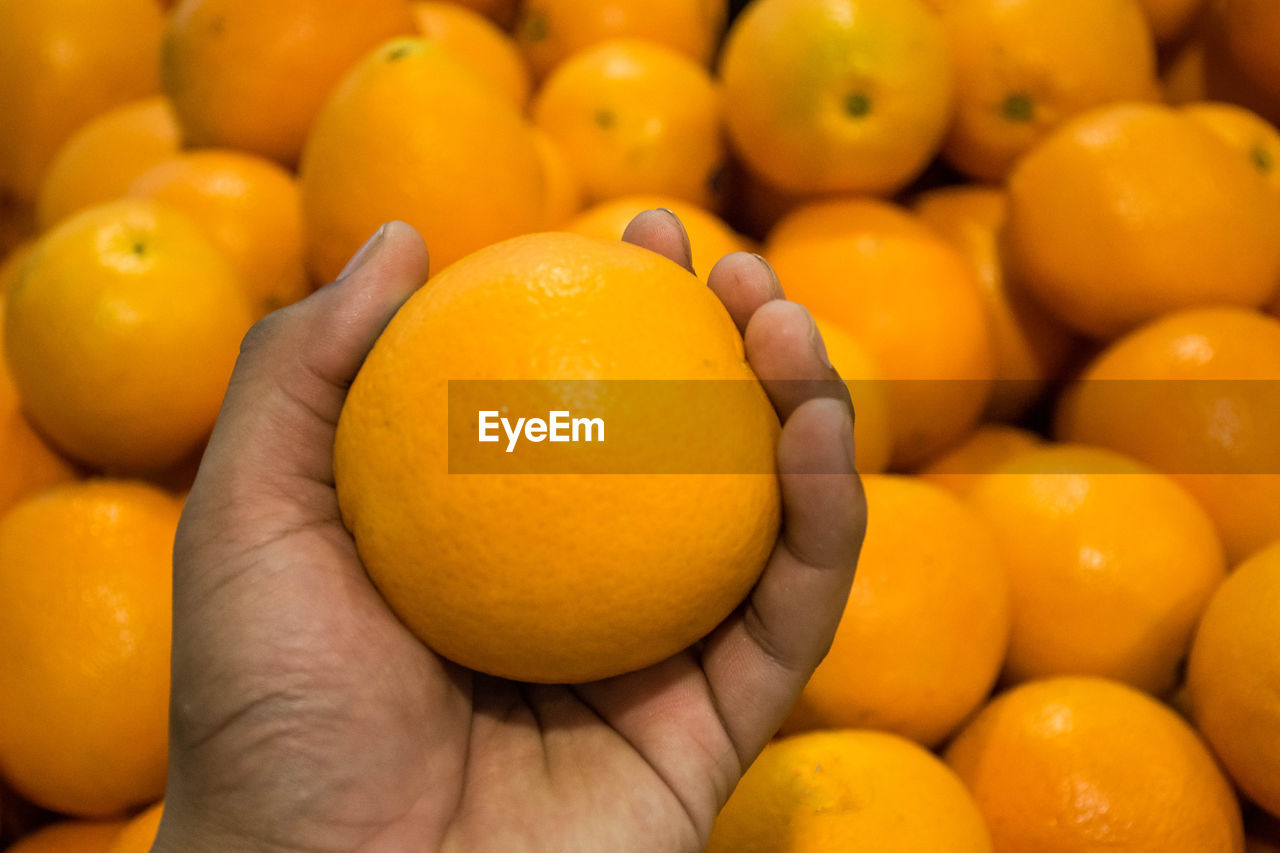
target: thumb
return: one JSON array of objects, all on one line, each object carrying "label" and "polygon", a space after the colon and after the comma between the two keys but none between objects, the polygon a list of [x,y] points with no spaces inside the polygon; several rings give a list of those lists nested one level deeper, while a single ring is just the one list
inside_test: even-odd
[{"label": "thumb", "polygon": [[220,502],[269,493],[289,495],[299,480],[331,485],[333,435],[349,386],[379,335],[400,307],[427,278],[428,254],[422,238],[409,224],[391,221],[382,226],[352,259],[337,279],[298,303],[267,316],[247,333],[191,496],[215,495]]}]

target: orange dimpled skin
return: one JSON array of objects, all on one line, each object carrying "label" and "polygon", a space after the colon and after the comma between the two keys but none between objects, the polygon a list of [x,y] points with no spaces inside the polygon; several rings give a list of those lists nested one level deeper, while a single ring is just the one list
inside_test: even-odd
[{"label": "orange dimpled skin", "polygon": [[952,113],[952,76],[941,20],[920,0],[756,0],[736,19],[727,36],[720,60],[720,74],[725,86],[728,131],[734,145],[749,167],[783,190],[808,194],[845,192],[890,193],[914,178],[937,151]]},{"label": "orange dimpled skin", "polygon": [[1204,305],[1259,306],[1269,298],[1280,279],[1280,202],[1259,174],[1227,144],[1191,118],[1164,106],[1120,104],[1096,109],[1062,126],[1022,159],[1009,179],[1010,209],[1005,243],[1013,272],[1061,321],[1090,336],[1107,339],[1169,311]]},{"label": "orange dimpled skin", "polygon": [[0,4],[0,198],[9,193],[26,202],[34,202],[48,166],[62,144],[80,125],[111,107],[155,93],[159,88],[158,62],[163,16],[153,0],[3,0]]},{"label": "orange dimpled skin", "polygon": [[1082,446],[1060,445],[1025,451],[979,480],[970,490],[969,501],[994,529],[1012,588],[1012,630],[1005,667],[1006,680],[1017,681],[1052,675],[1083,674],[1111,677],[1157,695],[1173,688],[1196,622],[1226,570],[1223,549],[1211,520],[1194,499],[1170,479],[1114,452]]},{"label": "orange dimpled skin", "polygon": [[562,146],[578,174],[588,203],[629,194],[652,193],[673,195],[707,208],[717,207],[726,151],[721,134],[721,91],[704,68],[667,47],[637,39],[604,41],[566,60],[544,83],[531,108],[536,123]]},{"label": "orange dimpled skin", "polygon": [[416,32],[408,0],[275,0],[265,7],[253,0],[182,0],[171,14],[164,40],[162,71],[164,90],[173,101],[188,145],[238,148],[291,165],[297,160],[312,122],[329,94],[351,65],[385,39]]},{"label": "orange dimpled skin", "polygon": [[149,201],[130,199],[92,208],[69,219],[40,239],[21,276],[8,290],[4,344],[10,370],[28,416],[63,452],[93,467],[133,473],[159,471],[192,452],[212,428],[243,336],[253,319],[243,283],[231,264],[183,215]]},{"label": "orange dimpled skin", "polygon": [[905,477],[872,476],[864,478],[870,522],[852,590],[830,651],[813,674],[782,730],[790,732],[821,728],[869,728],[893,732],[930,747],[939,743],[981,704],[995,682],[1003,659],[1010,628],[1009,583],[996,541],[985,520],[951,494],[934,485]]},{"label": "orange dimpled skin", "polygon": [[24,501],[0,520],[0,599],[21,603],[0,624],[0,771],[24,797],[39,805],[77,816],[104,818],[156,800],[163,793],[166,773],[171,603],[170,557],[180,509],[179,502],[154,487],[129,482],[102,480],[60,486]]},{"label": "orange dimpled skin", "polygon": [[836,730],[789,737],[769,744],[746,772],[713,826],[706,853],[835,853],[839,851],[872,850],[881,853],[992,853],[991,839],[974,804],[953,773],[927,751],[902,737],[871,731]]},{"label": "orange dimpled skin", "polygon": [[299,171],[310,271],[321,282],[334,279],[351,256],[382,223],[398,218],[414,226],[426,240],[434,273],[466,254],[501,239],[538,229],[547,214],[542,163],[527,124],[509,104],[441,45],[418,38],[404,38],[383,44],[352,67],[325,106],[308,140]]},{"label": "orange dimpled skin", "polygon": [[[403,307],[377,342],[353,384],[339,421],[335,447],[335,478],[342,514],[371,578],[400,618],[436,652],[469,668],[517,680],[557,683],[594,680],[646,666],[684,649],[714,628],[747,595],[775,542],[780,510],[773,458],[778,419],[744,358],[742,340],[716,297],[698,279],[657,253],[619,242],[551,232],[514,238],[475,253],[441,273]],[[449,423],[450,380],[668,380],[661,388],[690,387],[686,380],[723,380],[709,410],[693,416],[676,407],[646,407],[645,383],[607,382],[579,393],[569,384],[546,391],[568,409],[587,407],[601,416],[617,443],[631,434],[661,436],[671,424],[684,425],[688,444],[643,440],[621,459],[633,473],[532,470],[526,473],[451,474]],[[540,384],[516,383],[502,393],[503,404],[523,414],[538,406]],[[723,473],[701,473],[712,460]]]},{"label": "orange dimpled skin", "polygon": [[1100,678],[1055,678],[1029,683],[1005,693],[986,706],[949,746],[944,757],[970,790],[991,831],[995,853],[1242,853],[1244,846],[1240,808],[1227,781],[1194,731],[1169,708],[1130,688]]},{"label": "orange dimpled skin", "polygon": [[1276,627],[1280,617],[1280,541],[1262,550],[1238,566],[1216,592],[1199,625],[1188,664],[1187,681],[1193,718],[1242,792],[1273,815],[1280,817],[1280,660],[1276,653]]},{"label": "orange dimpled skin", "polygon": [[894,435],[893,467],[913,467],[960,439],[975,424],[986,403],[993,369],[987,322],[978,286],[963,258],[937,234],[901,208],[877,200],[844,199],[806,204],[783,219],[770,234],[764,250],[789,298],[806,306],[813,314],[846,331],[871,352],[889,383],[890,420]]}]

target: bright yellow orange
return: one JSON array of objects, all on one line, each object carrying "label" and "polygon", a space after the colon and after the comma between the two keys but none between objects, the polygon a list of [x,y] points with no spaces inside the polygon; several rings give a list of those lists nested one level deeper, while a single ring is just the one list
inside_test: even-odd
[{"label": "bright yellow orange", "polygon": [[1275,689],[1280,680],[1280,661],[1275,652],[1276,613],[1280,613],[1280,540],[1244,561],[1216,591],[1199,625],[1188,664],[1187,681],[1193,718],[1237,785],[1253,801],[1280,817],[1280,693]]},{"label": "bright yellow orange", "polygon": [[319,115],[301,161],[299,177],[304,213],[309,269],[317,280],[328,281],[339,273],[348,259],[383,222],[404,219],[423,235],[430,250],[432,272],[489,243],[539,228],[546,214],[541,160],[529,129],[517,112],[440,44],[407,37],[383,45],[351,69]]},{"label": "bright yellow orange", "polygon": [[719,89],[706,70],[688,58],[661,45],[637,39],[610,40],[587,49],[561,64],[542,86],[531,108],[535,122],[562,147],[578,174],[588,203],[630,194],[653,193],[672,195],[712,209],[719,203],[718,189],[726,155],[721,128],[722,103]]},{"label": "bright yellow orange", "polygon": [[1280,99],[1280,52],[1276,49],[1280,41],[1280,6],[1269,0],[1223,0],[1217,7],[1222,24],[1226,47],[1235,66],[1249,81],[1269,97]]},{"label": "bright yellow orange", "polygon": [[106,853],[149,853],[155,840],[163,813],[163,800],[149,807],[129,821],[117,835]]},{"label": "bright yellow orange", "polygon": [[1012,629],[1005,668],[1005,679],[1013,682],[1053,675],[1079,674],[1107,676],[1156,695],[1173,688],[1179,665],[1187,651],[1195,624],[1226,569],[1222,547],[1211,519],[1190,495],[1169,479],[1115,452],[1077,445],[1058,445],[1022,452],[975,483],[968,496],[971,505],[993,525],[1012,588]]},{"label": "bright yellow orange", "polygon": [[5,307],[4,299],[0,297],[0,457],[6,461],[0,469],[0,516],[24,497],[52,486],[75,479],[77,473],[72,465],[49,446],[35,430],[24,415],[3,355],[3,331]]},{"label": "bright yellow orange", "polygon": [[855,464],[858,471],[864,474],[883,472],[888,466],[892,456],[893,433],[890,421],[890,405],[889,390],[882,371],[869,350],[841,328],[826,322],[820,318],[814,318],[825,347],[828,358],[848,387],[855,414]]},{"label": "bright yellow orange", "polygon": [[974,426],[987,401],[992,373],[989,334],[980,291],[962,256],[916,218],[897,207],[875,200],[852,199],[810,203],[784,218],[769,236],[764,251],[789,298],[804,305],[815,315],[851,334],[872,353],[889,384],[894,442],[893,465],[899,469],[914,466],[959,440]]},{"label": "bright yellow orange", "polygon": [[[518,680],[559,683],[591,680],[646,666],[687,647],[717,625],[747,595],[774,544],[779,520],[778,486],[772,471],[778,419],[744,358],[742,341],[723,307],[705,285],[671,261],[637,246],[564,233],[517,237],[475,253],[437,276],[399,311],[364,363],[343,407],[335,445],[335,480],[342,512],[371,578],[402,620],[435,651],[467,667]],[[449,412],[480,411],[499,396],[508,417],[546,417],[551,410],[590,412],[608,426],[607,444],[530,444],[510,455],[501,446],[476,443],[477,420],[466,415],[450,423]],[[447,380],[553,380],[547,383],[504,383],[471,391]],[[485,477],[455,476],[450,471],[492,471]],[[707,395],[705,381],[720,380]]]},{"label": "bright yellow orange", "polygon": [[180,510],[179,502],[154,487],[125,481],[97,480],[60,486],[23,501],[0,520],[0,598],[17,603],[0,623],[0,642],[7,651],[0,659],[0,769],[19,794],[41,806],[81,817],[107,817],[160,798],[166,777],[171,603],[171,552]]},{"label": "bright yellow orange", "polygon": [[1150,33],[1138,3],[1133,0],[951,0],[943,15],[956,74],[957,94],[956,113],[943,149],[947,159],[967,174],[985,180],[1002,180],[1018,157],[1065,120],[1089,108],[1114,101],[1144,99],[1154,90],[1155,54]]},{"label": "bright yellow orange", "polygon": [[542,168],[544,203],[543,228],[548,229],[559,229],[565,227],[567,222],[582,209],[582,191],[577,173],[561,146],[544,131],[535,126],[530,128],[532,137]]},{"label": "bright yellow orange", "polygon": [[1074,343],[1069,333],[1011,277],[1006,276],[999,243],[1007,215],[1007,197],[1001,188],[968,184],[931,190],[917,197],[912,207],[923,222],[936,230],[966,257],[981,289],[991,336],[994,381],[986,415],[995,420],[1017,420],[1042,393],[1047,383],[1059,374]]},{"label": "bright yellow orange", "polygon": [[1063,397],[1056,416],[1055,433],[1062,439],[1109,447],[1143,461],[1173,477],[1199,500],[1214,520],[1233,564],[1280,536],[1280,518],[1272,509],[1280,504],[1280,408],[1275,381],[1280,378],[1280,320],[1243,309],[1205,308],[1175,313],[1155,321],[1114,342],[1083,371],[1080,383]]},{"label": "bright yellow orange", "polygon": [[74,133],[60,149],[50,166],[41,186],[36,208],[37,221],[41,230],[46,230],[69,215],[99,203],[112,201],[125,195],[134,178],[155,164],[177,153],[179,144],[179,129],[171,107],[165,97],[157,95],[113,108],[87,123]]},{"label": "bright yellow orange", "polygon": [[34,3],[21,0],[1,0],[0,5],[0,197],[10,193],[25,202],[34,202],[48,166],[62,144],[85,122],[112,107],[159,91],[158,67],[163,15],[153,0],[42,0]]},{"label": "bright yellow orange", "polygon": [[524,56],[511,38],[481,13],[451,0],[413,0],[411,5],[419,36],[439,42],[454,52],[456,56],[489,82],[518,109],[523,110],[528,100],[532,85],[531,74]]},{"label": "bright yellow orange", "polygon": [[520,7],[514,34],[538,78],[545,77],[564,60],[603,41],[619,38],[639,38],[663,45],[704,66],[709,65],[723,32],[729,3],[725,0],[525,0]]},{"label": "bright yellow orange", "polygon": [[276,163],[251,154],[222,150],[196,150],[174,155],[140,174],[129,188],[129,196],[153,199],[185,214],[236,267],[259,316],[302,299],[310,289],[303,256],[303,228],[300,196],[295,178]]},{"label": "bright yellow orange", "polygon": [[1105,679],[1062,677],[1025,684],[996,698],[967,726],[946,751],[945,759],[970,789],[992,832],[995,853],[1048,850],[1057,853],[1147,853],[1242,853],[1244,845],[1240,808],[1230,787],[1194,731],[1172,711],[1146,695]]},{"label": "bright yellow orange", "polygon": [[563,226],[564,230],[602,239],[620,239],[626,227],[636,215],[646,210],[661,208],[669,209],[679,217],[689,237],[695,274],[705,280],[717,261],[729,253],[749,250],[750,244],[745,238],[735,232],[719,217],[695,204],[674,197],[659,195],[636,195],[622,197],[603,202],[583,211]]},{"label": "bright yellow orange", "polygon": [[244,284],[227,259],[183,215],[146,200],[123,200],[79,213],[44,236],[8,293],[4,342],[13,379],[30,418],[62,451],[90,465],[128,472],[154,471],[169,466],[193,450],[212,427],[243,336],[253,319]]},{"label": "bright yellow orange", "polygon": [[942,23],[922,0],[758,0],[748,5],[729,30],[720,59],[720,75],[724,82],[728,131],[736,149],[753,170],[784,190],[808,194],[844,192],[890,193],[915,178],[938,150],[952,113],[952,75]]},{"label": "bright yellow orange", "polygon": [[915,853],[919,851],[947,851],[951,853],[991,853],[990,836],[965,789],[950,771],[932,755],[904,738],[878,732],[845,730],[799,735],[770,743],[747,771],[713,826],[706,853],[832,853],[836,851],[866,849],[886,853]]},{"label": "bright yellow orange", "polygon": [[240,148],[290,165],[297,161],[312,123],[331,91],[351,66],[386,39],[416,32],[408,0],[275,0],[266,8],[254,0],[184,0],[173,12],[166,31],[162,74],[164,89],[173,102],[187,142],[192,146]]},{"label": "bright yellow orange", "polygon": [[1010,205],[1006,241],[1011,268],[1028,289],[1064,322],[1082,332],[1101,338],[1113,337],[1145,321],[1179,308],[1218,304],[1258,306],[1268,299],[1280,278],[1280,201],[1253,167],[1213,133],[1174,109],[1153,105],[1118,105],[1094,110],[1064,125],[1022,159],[1009,180]]},{"label": "bright yellow orange", "polygon": [[984,520],[952,494],[932,484],[905,477],[866,476],[865,481],[869,522],[854,584],[831,649],[812,676],[782,730],[788,732],[832,728],[868,728],[893,732],[930,747],[939,743],[985,700],[1000,671],[1010,629],[1009,584],[995,538]]},{"label": "bright yellow orange", "polygon": [[1185,105],[1182,109],[1184,114],[1200,122],[1247,158],[1248,162],[1258,170],[1276,192],[1280,194],[1280,130],[1252,111],[1230,103],[1205,101]]},{"label": "bright yellow orange", "polygon": [[62,820],[47,826],[22,838],[6,849],[6,853],[107,853],[112,842],[125,824],[121,821]]},{"label": "bright yellow orange", "polygon": [[982,424],[961,443],[936,458],[918,472],[921,478],[951,491],[961,497],[966,497],[981,477],[1022,453],[1036,448],[1044,444],[1040,436],[1020,428],[1003,424]]}]

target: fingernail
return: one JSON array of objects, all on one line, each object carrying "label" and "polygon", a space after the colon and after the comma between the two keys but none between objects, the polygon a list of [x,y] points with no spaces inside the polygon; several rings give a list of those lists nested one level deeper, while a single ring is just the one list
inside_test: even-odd
[{"label": "fingernail", "polygon": [[381,241],[385,233],[387,226],[384,222],[350,259],[338,276],[336,280],[341,280],[358,270],[374,253],[375,248]]},{"label": "fingernail", "polygon": [[765,268],[770,278],[773,293],[775,294],[775,298],[783,298],[783,293],[779,278],[771,265],[765,257],[757,253],[751,253],[754,258]]},{"label": "fingernail", "polygon": [[809,340],[815,354],[823,365],[828,368],[834,368],[828,356],[824,341],[813,317],[809,315],[810,326],[809,335]]},{"label": "fingernail", "polygon": [[686,230],[681,220],[675,212],[665,207],[659,207],[655,209],[668,215],[673,221],[679,230],[681,236],[682,244],[686,257],[692,258],[690,240]]}]

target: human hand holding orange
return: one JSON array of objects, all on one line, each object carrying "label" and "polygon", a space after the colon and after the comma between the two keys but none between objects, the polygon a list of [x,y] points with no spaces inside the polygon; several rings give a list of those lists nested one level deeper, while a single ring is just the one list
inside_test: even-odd
[{"label": "human hand holding orange", "polygon": [[[509,682],[466,670],[433,654],[398,621],[369,582],[338,512],[332,477],[333,432],[348,386],[380,331],[427,275],[427,251],[410,227],[392,222],[357,256],[343,276],[311,297],[264,320],[248,335],[179,531],[176,547],[170,765],[166,807],[155,851],[318,850],[702,850],[715,815],[746,767],[770,738],[830,642],[847,596],[865,526],[865,503],[854,467],[849,403],[813,395],[836,379],[805,309],[786,301],[769,268],[747,253],[725,256],[708,278],[745,340],[747,357],[784,423],[777,450],[785,522],[771,558],[750,597],[703,642],[647,669],[589,684],[554,686]],[[623,238],[690,266],[688,243],[673,216],[651,211],[636,217]]]}]

